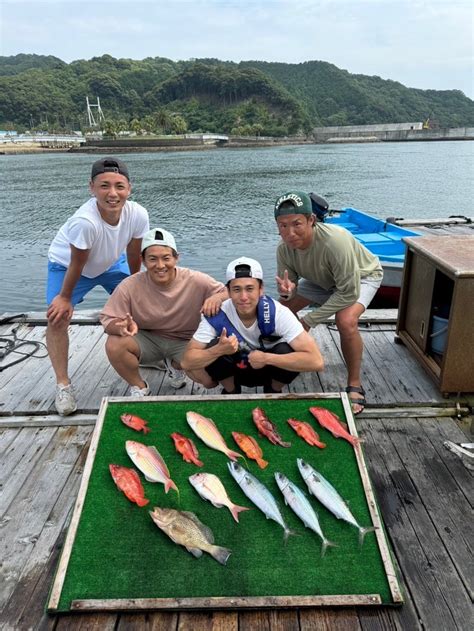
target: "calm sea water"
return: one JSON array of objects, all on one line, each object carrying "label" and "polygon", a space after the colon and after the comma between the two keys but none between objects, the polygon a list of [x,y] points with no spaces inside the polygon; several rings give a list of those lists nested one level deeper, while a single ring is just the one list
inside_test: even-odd
[{"label": "calm sea water", "polygon": [[[148,209],[152,227],[162,226],[174,234],[181,254],[180,265],[206,271],[222,281],[228,261],[241,255],[257,258],[263,265],[268,293],[275,293],[275,250],[278,240],[272,209],[275,198],[290,188],[317,192],[328,200],[332,208],[352,206],[382,217],[445,217],[451,214],[473,215],[474,194],[474,142],[461,142],[447,142],[322,145],[247,149],[194,151],[175,153],[141,153],[122,156],[128,164],[133,183],[133,198]],[[88,180],[93,157],[83,154],[49,154],[45,155],[0,156],[0,173],[2,185],[0,213],[0,263],[2,271],[0,290],[0,312],[41,310],[45,308],[44,292],[48,247],[58,228],[88,197]],[[101,289],[96,289],[84,300],[83,308],[97,308],[104,303],[107,294]]]}]

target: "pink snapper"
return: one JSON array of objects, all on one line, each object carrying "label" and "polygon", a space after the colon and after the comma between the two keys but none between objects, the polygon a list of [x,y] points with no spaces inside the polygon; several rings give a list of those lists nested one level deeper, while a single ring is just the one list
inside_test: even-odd
[{"label": "pink snapper", "polygon": [[178,488],[175,483],[171,480],[168,468],[162,457],[155,447],[151,446],[147,446],[138,442],[130,440],[126,442],[126,450],[128,455],[137,468],[144,474],[146,480],[150,482],[158,482],[164,484],[166,494],[171,487],[178,492]]},{"label": "pink snapper", "polygon": [[191,428],[200,439],[209,447],[222,452],[235,462],[238,457],[244,458],[242,455],[228,448],[224,439],[215,424],[212,420],[192,411],[188,411],[186,414],[187,421]]},{"label": "pink snapper", "polygon": [[191,475],[188,479],[191,484],[202,498],[209,501],[218,508],[225,506],[229,509],[235,521],[239,522],[238,516],[241,511],[252,510],[249,508],[240,506],[233,503],[228,496],[226,491],[221,481],[216,475],[202,472]]}]

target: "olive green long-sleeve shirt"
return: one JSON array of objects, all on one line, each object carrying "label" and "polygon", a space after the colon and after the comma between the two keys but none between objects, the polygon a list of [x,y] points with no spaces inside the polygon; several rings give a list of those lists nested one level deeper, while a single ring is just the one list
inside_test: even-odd
[{"label": "olive green long-sleeve shirt", "polygon": [[305,250],[292,249],[281,241],[277,249],[277,261],[278,275],[282,276],[287,269],[290,280],[297,283],[300,278],[306,279],[325,289],[334,291],[330,298],[322,305],[305,316],[304,321],[312,328],[333,314],[355,303],[360,295],[360,279],[366,277],[381,278],[383,274],[379,259],[358,242],[348,230],[337,226],[321,223],[316,223],[313,230],[312,244]]}]

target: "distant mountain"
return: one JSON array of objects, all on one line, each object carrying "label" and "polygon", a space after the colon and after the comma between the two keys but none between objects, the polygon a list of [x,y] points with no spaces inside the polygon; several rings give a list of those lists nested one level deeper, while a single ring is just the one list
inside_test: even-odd
[{"label": "distant mountain", "polygon": [[0,75],[16,75],[30,69],[58,69],[68,65],[58,58],[53,56],[47,56],[32,54],[17,54],[19,55],[7,57],[5,56],[0,56]]},{"label": "distant mountain", "polygon": [[139,60],[117,59],[109,55],[66,63],[56,57],[22,54],[10,57],[0,57],[0,128],[20,128],[24,127],[61,128],[85,128],[87,124],[85,99],[87,95],[93,103],[98,96],[111,129],[113,122],[125,129],[132,124],[137,129],[166,129],[273,135],[280,136],[309,131],[314,126],[420,121],[430,117],[443,127],[474,126],[474,102],[458,90],[440,91],[408,88],[399,83],[374,76],[352,74],[327,62],[313,61],[297,64],[274,63],[255,61],[237,63],[208,59],[175,62],[161,57]]}]

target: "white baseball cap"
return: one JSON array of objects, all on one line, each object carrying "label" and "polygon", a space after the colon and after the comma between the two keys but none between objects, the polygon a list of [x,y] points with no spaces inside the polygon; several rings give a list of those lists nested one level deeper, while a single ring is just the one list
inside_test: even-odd
[{"label": "white baseball cap", "polygon": [[245,257],[241,257],[234,260],[228,264],[226,272],[226,282],[238,278],[254,278],[263,280],[263,273],[262,268],[259,262],[253,259]]},{"label": "white baseball cap", "polygon": [[149,230],[144,236],[142,240],[141,251],[142,253],[147,248],[154,245],[164,246],[172,248],[173,250],[177,252],[176,242],[173,235],[167,231],[163,229],[159,228],[154,228],[156,229]]}]

